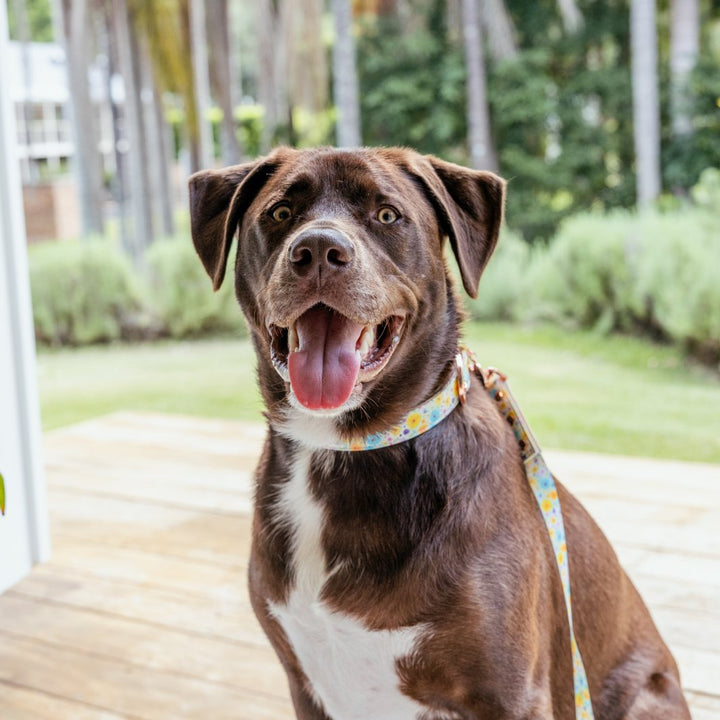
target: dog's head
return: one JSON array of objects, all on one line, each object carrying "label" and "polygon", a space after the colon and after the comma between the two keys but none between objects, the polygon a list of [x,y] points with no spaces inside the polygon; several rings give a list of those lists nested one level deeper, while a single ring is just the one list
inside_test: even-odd
[{"label": "dog's head", "polygon": [[465,290],[475,298],[480,276],[496,244],[503,211],[504,182],[492,173],[474,171],[405,149],[297,150],[282,148],[257,161],[225,169],[200,172],[190,178],[191,225],[194,245],[217,291],[223,281],[233,238],[237,232],[236,294],[249,323],[258,356],[261,385],[271,415],[290,406],[309,413],[331,415],[369,427],[382,423],[377,413],[401,415],[432,393],[443,369],[456,352],[458,316],[442,251],[447,238],[458,263]]}]

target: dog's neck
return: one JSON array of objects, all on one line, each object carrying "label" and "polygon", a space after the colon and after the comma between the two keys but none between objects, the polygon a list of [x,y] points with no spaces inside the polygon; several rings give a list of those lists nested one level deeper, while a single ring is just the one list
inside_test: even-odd
[{"label": "dog's neck", "polygon": [[383,430],[362,436],[342,437],[337,431],[333,417],[311,416],[295,412],[288,415],[287,421],[279,426],[279,433],[304,443],[312,450],[329,450],[345,452],[353,452],[373,450],[401,444],[421,435],[443,422],[454,409],[464,400],[470,384],[470,360],[466,351],[462,350],[456,354],[454,371],[440,391],[405,415],[402,419]]}]

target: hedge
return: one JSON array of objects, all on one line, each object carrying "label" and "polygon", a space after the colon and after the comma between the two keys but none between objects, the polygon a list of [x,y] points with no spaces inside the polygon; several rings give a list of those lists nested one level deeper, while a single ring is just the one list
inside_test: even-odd
[{"label": "hedge", "polygon": [[234,299],[231,281],[219,292],[215,294],[188,238],[155,242],[146,255],[146,270],[138,273],[118,248],[107,240],[45,242],[29,247],[29,263],[36,341],[41,345],[83,345],[120,340],[172,337],[177,338],[222,332],[244,334],[245,327],[241,312]]}]

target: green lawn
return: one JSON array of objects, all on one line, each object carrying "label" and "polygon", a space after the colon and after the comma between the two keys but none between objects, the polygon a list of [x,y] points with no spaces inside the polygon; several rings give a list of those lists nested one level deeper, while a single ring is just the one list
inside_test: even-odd
[{"label": "green lawn", "polygon": [[[505,325],[472,323],[467,325],[467,342],[483,364],[496,366],[507,373],[515,393],[541,444],[546,447],[715,462],[720,462],[720,379],[709,371],[686,365],[678,350],[629,338],[601,337],[591,333],[565,332],[555,328],[521,328]],[[121,409],[184,413],[222,418],[261,419],[261,405],[255,383],[253,353],[248,340],[217,339],[40,352],[38,365],[44,429],[49,429]]]}]

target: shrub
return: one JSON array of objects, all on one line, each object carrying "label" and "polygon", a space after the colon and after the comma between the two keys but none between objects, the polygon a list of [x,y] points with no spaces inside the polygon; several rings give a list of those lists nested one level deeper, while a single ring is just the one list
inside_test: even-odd
[{"label": "shrub", "polygon": [[610,215],[585,214],[568,219],[561,226],[558,234],[547,248],[538,247],[528,274],[528,285],[531,289],[532,302],[528,304],[527,316],[531,319],[542,318],[572,322],[582,327],[592,327],[604,331],[630,328],[634,315],[631,268],[635,251],[632,225],[626,213],[617,213]]},{"label": "shrub", "polygon": [[245,327],[241,312],[234,297],[233,284],[229,277],[219,292],[213,294],[210,281],[188,238],[157,241],[147,250],[146,259],[149,271],[149,307],[166,331],[173,337],[183,337],[215,332],[243,332]]},{"label": "shrub", "polygon": [[128,260],[108,241],[95,240],[87,243],[71,242],[42,243],[30,247],[29,260],[35,330],[38,343],[57,345],[65,344],[78,345],[116,340],[124,336],[134,321],[134,316],[141,305]]},{"label": "shrub", "polygon": [[527,268],[530,258],[530,247],[511,231],[503,230],[496,249],[481,279],[478,296],[475,300],[466,299],[466,305],[472,319],[514,321],[521,316],[526,298]]},{"label": "shrub", "polygon": [[717,232],[717,222],[710,214],[700,211],[685,211],[666,216],[650,214],[639,219],[641,243],[640,258],[635,274],[635,292],[638,306],[647,308],[647,320],[650,325],[660,328],[670,338],[680,343],[693,354],[708,362],[718,362],[720,358],[720,285],[717,274],[720,263],[720,236]]},{"label": "shrub", "polygon": [[720,284],[717,280],[717,269],[720,265],[720,236],[716,231],[717,220],[707,210],[687,209],[666,214],[655,212],[642,214],[580,215],[565,221],[553,242],[532,254],[525,285],[529,290],[529,312],[520,314],[525,318],[566,322],[600,331],[631,330],[681,343],[689,351],[708,363],[720,361]]}]

